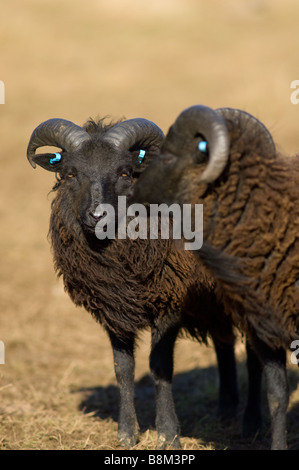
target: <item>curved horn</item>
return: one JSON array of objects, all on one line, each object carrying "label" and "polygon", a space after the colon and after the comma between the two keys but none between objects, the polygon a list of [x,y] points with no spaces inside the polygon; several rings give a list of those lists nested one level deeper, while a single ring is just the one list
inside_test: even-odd
[{"label": "curved horn", "polygon": [[41,123],[33,132],[30,139],[27,150],[27,158],[34,169],[36,165],[33,159],[36,149],[43,146],[56,146],[67,151],[72,151],[78,149],[84,141],[90,139],[89,134],[81,127],[67,120],[57,118],[53,118]]},{"label": "curved horn", "polygon": [[276,148],[272,137],[270,133],[266,127],[256,118],[252,115],[246,112],[239,109],[227,108],[220,108],[215,111],[226,120],[231,120],[239,124],[239,126],[246,128],[246,132],[249,132],[254,129],[256,136],[258,132],[263,139],[263,152],[267,152],[271,155],[276,152]]},{"label": "curved horn", "polygon": [[161,144],[164,138],[164,133],[158,126],[151,121],[141,118],[136,118],[121,122],[112,127],[105,135],[104,140],[116,146],[121,149],[129,149],[137,145],[146,147],[152,145],[160,147]]},{"label": "curved horn", "polygon": [[200,182],[210,183],[216,180],[221,174],[228,160],[230,140],[227,128],[225,122],[220,115],[210,108],[202,105],[197,105],[186,109],[179,116],[171,128],[169,136],[180,134],[186,137],[193,138],[198,134],[200,134],[207,140],[209,148],[209,160],[207,166],[200,178]]}]

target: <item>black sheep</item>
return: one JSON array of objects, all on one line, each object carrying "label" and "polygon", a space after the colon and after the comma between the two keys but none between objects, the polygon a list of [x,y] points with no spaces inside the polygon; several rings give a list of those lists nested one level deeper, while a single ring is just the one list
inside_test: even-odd
[{"label": "black sheep", "polygon": [[[49,234],[51,238],[56,271],[63,279],[66,290],[75,304],[86,308],[104,327],[108,333],[113,348],[115,372],[120,391],[120,404],[118,437],[124,446],[134,446],[137,441],[139,428],[134,406],[134,350],[138,331],[150,326],[152,340],[150,358],[150,366],[156,389],[156,424],[158,435],[157,448],[162,449],[169,445],[179,447],[179,426],[174,407],[171,388],[173,369],[173,351],[178,332],[184,331],[204,342],[211,336],[214,342],[219,365],[220,379],[219,411],[222,415],[235,409],[238,401],[234,352],[234,336],[231,323],[224,314],[222,304],[216,301],[213,280],[190,252],[181,253],[173,241],[164,239],[98,239],[95,234],[96,226],[103,220],[104,214],[99,209],[100,204],[110,204],[117,212],[119,196],[126,196],[145,167],[157,154],[164,137],[162,131],[153,123],[144,119],[136,119],[105,125],[102,120],[97,123],[89,120],[83,128],[63,119],[51,119],[37,126],[32,135],[28,147],[27,155],[32,166],[38,165],[57,174],[56,196],[53,200]],[[58,147],[63,150],[58,153],[35,154],[36,149],[45,145]]]},{"label": "black sheep", "polygon": [[203,203],[203,247],[196,252],[218,281],[217,290],[235,324],[248,336],[249,373],[256,376],[255,382],[251,381],[251,391],[255,396],[254,405],[249,401],[245,416],[245,426],[260,428],[260,414],[255,402],[260,392],[262,368],[266,378],[272,426],[272,449],[286,449],[286,414],[288,403],[288,387],[286,373],[286,351],[299,336],[299,237],[299,158],[280,155],[277,151],[270,133],[260,121],[244,111],[227,108],[215,110],[200,105],[189,108],[182,112],[169,130],[161,151],[161,155],[141,177],[135,187],[134,201],[152,203]]}]

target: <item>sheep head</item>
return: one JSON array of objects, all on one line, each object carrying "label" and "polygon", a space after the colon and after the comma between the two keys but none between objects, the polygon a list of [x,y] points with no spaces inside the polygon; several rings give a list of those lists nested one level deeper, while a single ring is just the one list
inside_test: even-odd
[{"label": "sheep head", "polygon": [[[275,147],[271,135],[262,123],[248,113],[237,109],[223,108],[216,110],[201,105],[197,105],[184,110],[178,117],[175,122],[170,128],[163,144],[160,155],[143,174],[138,183],[134,188],[132,200],[145,203],[176,202],[190,202],[190,194],[195,187],[196,193],[202,196],[212,187],[219,184],[229,162],[232,149],[238,148],[238,152],[242,153],[240,142],[242,136],[242,145],[251,145],[254,137],[256,146],[263,155],[275,153]],[[247,142],[244,136],[248,136]]]},{"label": "sheep head", "polygon": [[[118,196],[125,196],[132,187],[147,164],[159,151],[164,135],[160,128],[150,121],[141,118],[137,118],[106,126],[94,124],[92,132],[86,124],[86,129],[63,119],[51,119],[42,123],[33,132],[27,148],[27,157],[32,166],[36,168],[36,164],[49,171],[57,173],[58,183],[55,187],[58,191],[61,205],[67,218],[72,213],[85,231],[94,233],[95,225],[102,216],[96,209],[101,204],[110,204],[116,207]],[[55,146],[62,150],[56,153],[35,153],[38,148],[44,146]]]}]

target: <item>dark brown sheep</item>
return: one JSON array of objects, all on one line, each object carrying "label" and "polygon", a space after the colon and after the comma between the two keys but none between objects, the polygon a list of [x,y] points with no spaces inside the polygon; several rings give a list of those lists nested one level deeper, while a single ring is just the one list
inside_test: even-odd
[{"label": "dark brown sheep", "polygon": [[[173,350],[178,333],[183,330],[204,343],[210,335],[214,341],[219,364],[220,382],[219,409],[222,414],[236,409],[238,398],[234,353],[234,336],[231,323],[224,313],[223,305],[216,300],[213,280],[206,270],[190,252],[181,253],[173,241],[161,239],[109,239],[99,240],[95,235],[97,224],[103,220],[104,214],[99,209],[100,204],[109,204],[118,211],[118,196],[126,196],[146,166],[157,154],[164,137],[162,131],[154,124],[143,119],[135,119],[105,126],[101,120],[97,125],[91,121],[82,128],[66,120],[53,119],[43,123],[35,129],[29,142],[27,154],[30,162],[57,173],[56,196],[53,201],[49,232],[52,243],[55,267],[58,275],[63,277],[65,288],[76,305],[85,307],[107,330],[113,348],[115,371],[120,391],[120,406],[118,436],[124,446],[134,446],[137,440],[139,428],[134,405],[134,350],[139,330],[150,327],[152,340],[150,359],[150,366],[156,389],[156,424],[158,435],[157,447],[161,449],[170,444],[174,447],[179,447],[179,426],[174,407],[171,388],[173,369]],[[59,153],[35,154],[36,149],[45,145],[56,146],[63,150]],[[140,149],[147,152],[144,161],[139,161]]]},{"label": "dark brown sheep", "polygon": [[[286,375],[286,352],[293,340],[298,338],[299,270],[299,157],[286,157],[277,153],[270,132],[256,119],[247,113],[233,109],[220,109],[216,111],[203,106],[195,106],[183,111],[170,129],[161,150],[161,155],[143,175],[135,187],[134,200],[145,203],[173,202],[198,204],[203,203],[203,247],[196,253],[218,280],[218,295],[225,303],[227,312],[236,324],[247,336],[251,364],[256,375],[256,394],[260,386],[260,366],[254,355],[258,357],[263,367],[267,382],[269,405],[272,421],[272,449],[286,449],[285,415],[288,403],[288,389]],[[254,409],[247,409],[245,421],[250,428],[249,415],[255,416]]]}]

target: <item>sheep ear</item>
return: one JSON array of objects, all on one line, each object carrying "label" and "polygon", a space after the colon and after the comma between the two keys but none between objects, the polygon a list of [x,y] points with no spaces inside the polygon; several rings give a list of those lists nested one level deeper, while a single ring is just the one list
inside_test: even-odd
[{"label": "sheep ear", "polygon": [[34,155],[32,159],[35,163],[43,168],[48,171],[57,172],[61,171],[62,165],[62,157],[60,153],[46,153],[44,154],[40,154]]}]

